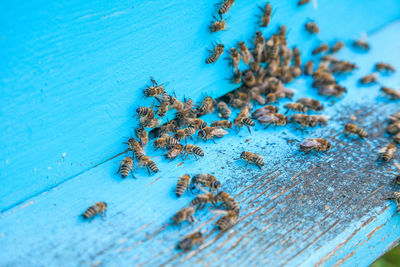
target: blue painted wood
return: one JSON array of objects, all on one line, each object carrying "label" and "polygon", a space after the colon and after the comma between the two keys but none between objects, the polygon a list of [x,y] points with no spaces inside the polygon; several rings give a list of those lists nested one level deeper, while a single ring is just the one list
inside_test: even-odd
[{"label": "blue painted wood", "polygon": [[[231,75],[226,61],[221,60],[212,67],[203,63],[207,56],[206,47],[210,47],[212,41],[218,40],[228,47],[241,40],[248,40],[256,29],[258,4],[263,5],[263,1],[254,2],[238,1],[229,13],[229,31],[211,35],[207,30],[212,14],[215,10],[215,1],[188,2],[160,1],[91,1],[84,3],[77,1],[50,3],[46,1],[17,1],[0,3],[2,14],[1,18],[0,63],[0,100],[2,124],[0,130],[1,157],[0,162],[1,187],[0,196],[0,209],[4,211],[84,172],[123,149],[121,137],[129,135],[135,122],[131,116],[134,110],[143,100],[141,91],[149,81],[149,76],[153,76],[160,82],[168,82],[167,91],[176,93],[178,97],[189,96],[197,100],[206,94],[218,96],[235,88],[225,79]],[[347,39],[356,38],[393,20],[399,16],[400,4],[397,0],[373,1],[331,1],[323,0],[314,8],[312,4],[299,8],[290,1],[270,1],[275,9],[271,24],[264,32],[269,33],[276,31],[277,25],[287,24],[289,33],[289,43],[306,50],[322,41],[332,41],[336,38]],[[309,36],[303,29],[303,24],[309,19],[314,19],[321,27],[321,33],[316,37]]]},{"label": "blue painted wood", "polygon": [[[330,266],[340,262],[345,265],[368,264],[389,247],[399,241],[396,229],[400,217],[393,216],[395,208],[382,198],[395,188],[390,180],[394,174],[393,165],[378,166],[369,155],[389,139],[378,132],[386,115],[398,110],[398,102],[390,103],[379,94],[379,86],[357,87],[357,78],[370,72],[376,60],[388,61],[400,70],[399,42],[395,42],[400,30],[399,22],[370,35],[372,49],[367,55],[346,49],[337,56],[356,62],[360,67],[353,75],[342,78],[350,93],[333,105],[316,95],[310,87],[311,80],[302,78],[288,86],[297,90],[296,98],[311,95],[325,101],[327,115],[337,118],[329,126],[303,134],[291,127],[265,131],[258,125],[252,135],[242,130],[238,136],[233,132],[216,143],[200,144],[207,156],[199,161],[190,160],[177,167],[179,161],[169,163],[161,157],[161,152],[149,152],[161,169],[160,173],[149,177],[143,169],[138,171],[136,180],[122,180],[114,174],[122,157],[93,168],[89,167],[122,150],[121,137],[129,132],[134,120],[128,118],[138,104],[134,92],[146,82],[146,76],[152,75],[173,85],[186,75],[170,71],[166,66],[176,66],[169,60],[171,52],[156,53],[147,67],[139,66],[143,73],[133,72],[136,55],[121,55],[136,38],[122,33],[136,33],[126,26],[127,14],[118,12],[119,8],[102,3],[94,13],[92,4],[80,3],[78,8],[71,3],[70,9],[82,16],[70,16],[72,21],[87,15],[90,9],[95,15],[87,17],[95,27],[98,21],[116,20],[109,24],[120,27],[122,39],[113,36],[119,32],[105,25],[97,26],[99,31],[108,31],[103,39],[88,31],[98,49],[78,58],[73,50],[67,60],[39,67],[35,60],[47,58],[38,52],[33,59],[28,53],[20,57],[30,61],[14,69],[0,65],[6,74],[0,83],[12,85],[1,97],[2,117],[6,118],[0,141],[6,152],[0,167],[2,180],[1,202],[3,209],[0,222],[0,265],[22,265],[33,266],[62,264],[66,266],[88,265],[173,264],[191,265],[195,263],[226,264],[243,264],[251,261],[255,264],[319,264]],[[198,252],[181,255],[173,249],[178,239],[193,230],[201,227],[209,231],[213,228],[210,214],[206,211],[195,214],[200,223],[180,229],[168,227],[156,234],[174,213],[190,201],[192,196],[175,199],[173,192],[177,177],[188,172],[193,173],[211,171],[223,182],[223,188],[242,201],[241,222],[231,231],[222,236],[212,233]],[[372,114],[359,114],[360,122],[378,137],[367,143],[350,142],[341,135],[333,139],[335,147],[327,157],[303,157],[297,153],[297,144],[288,144],[285,140],[316,136],[332,136],[331,131],[341,132],[343,121],[359,110]],[[209,68],[193,69],[196,76],[183,83],[181,88],[205,85],[204,71],[222,84],[217,91],[230,87],[221,78],[226,71],[225,62]],[[55,18],[48,27],[73,33],[83,31],[77,28],[73,31],[61,23],[67,16],[61,14],[70,8],[54,3],[37,16],[43,16],[43,22],[31,27],[43,29],[47,17]],[[105,220],[97,219],[90,223],[82,222],[77,216],[94,202],[106,200],[110,208]],[[245,169],[242,162],[233,160],[243,148],[262,154],[267,164],[262,172],[252,167]],[[394,5],[392,9],[379,5],[387,14],[374,20],[368,17],[369,29],[378,27],[396,16],[396,2],[386,2]],[[169,3],[167,7],[158,7],[160,12],[171,17],[171,10],[183,12],[177,18],[188,16],[184,9]],[[400,79],[397,75],[380,77],[381,82],[390,86],[399,85]],[[186,56],[180,63],[188,69],[194,58],[207,56],[200,48],[197,56]],[[212,4],[208,3],[205,11],[198,17],[205,29]],[[23,34],[12,35],[9,27],[10,35],[6,35],[6,42],[25,40]],[[303,21],[313,9],[311,5],[299,10]],[[247,13],[243,11],[243,22],[253,15],[257,8],[251,7]],[[144,32],[152,30],[154,19],[149,17]],[[44,52],[57,39],[52,35],[47,46],[42,42]],[[6,7],[6,18],[19,18]],[[115,47],[107,49],[110,40],[126,40],[121,43],[114,41]],[[47,78],[52,85],[46,90],[41,86]],[[31,123],[22,125],[14,123],[21,118]],[[7,58],[16,53],[9,44]],[[358,36],[362,30],[356,29],[348,37]],[[323,1],[318,1],[318,12],[323,12]],[[338,36],[327,32],[326,41]],[[166,64],[160,67],[158,59],[161,55]],[[51,68],[57,65],[59,71],[51,75]],[[244,8],[232,11],[232,19]],[[145,11],[158,6],[150,2]],[[190,28],[198,34],[205,34],[198,28]],[[22,75],[19,81],[14,76],[19,70]],[[242,40],[251,34],[252,29],[244,33]],[[212,121],[216,115],[209,115],[205,120]],[[283,14],[277,9],[274,19]],[[292,28],[290,36],[299,34]],[[81,52],[87,45],[82,40]],[[341,198],[342,191],[350,195]],[[293,19],[293,25],[302,26]],[[14,204],[27,198],[22,204]],[[367,173],[380,175],[371,177]],[[22,165],[22,171],[15,168]]]}]

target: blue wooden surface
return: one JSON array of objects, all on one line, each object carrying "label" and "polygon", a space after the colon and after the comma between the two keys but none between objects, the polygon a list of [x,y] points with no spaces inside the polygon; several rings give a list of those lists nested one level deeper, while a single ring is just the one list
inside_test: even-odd
[{"label": "blue wooden surface", "polygon": [[[266,163],[263,175],[297,155],[297,147],[286,143],[285,139],[306,137],[292,128],[264,131],[258,126],[252,136],[243,130],[238,136],[233,133],[213,144],[202,144],[207,158],[177,166],[178,162],[167,163],[158,152],[152,152],[162,172],[149,178],[143,169],[137,173],[138,180],[122,180],[114,174],[121,158],[93,168],[95,164],[123,150],[122,136],[128,136],[135,121],[129,117],[141,102],[141,90],[151,74],[159,81],[170,81],[167,87],[181,97],[191,95],[197,100],[205,93],[216,96],[234,88],[223,79],[229,75],[225,61],[220,61],[214,66],[205,66],[206,48],[214,38],[231,45],[238,40],[247,40],[254,31],[256,4],[236,2],[230,13],[230,31],[212,36],[206,31],[214,7],[211,0],[191,5],[157,1],[142,3],[131,2],[109,3],[104,2],[90,3],[71,2],[67,4],[40,2],[32,3],[2,3],[0,54],[3,59],[0,64],[1,148],[0,174],[1,180],[0,264],[29,266],[93,264],[118,265],[134,263],[164,263],[177,254],[172,248],[179,238],[211,218],[205,212],[199,215],[200,223],[182,230],[167,228],[153,238],[153,233],[179,209],[191,201],[189,195],[178,200],[174,198],[173,191],[177,176],[187,173],[211,171],[224,183],[224,189],[235,195],[253,182],[250,178],[261,174],[254,168],[244,169],[242,163],[232,160],[244,148],[264,155]],[[382,122],[386,114],[395,111],[397,103],[389,103],[378,94],[379,86],[357,88],[356,82],[359,77],[369,73],[377,60],[388,61],[400,70],[399,43],[400,23],[381,28],[399,16],[400,4],[396,1],[383,1],[378,5],[373,1],[335,1],[318,1],[318,10],[311,5],[300,8],[288,1],[271,1],[276,8],[271,25],[265,32],[275,31],[277,24],[288,24],[290,45],[298,44],[305,51],[320,41],[333,41],[337,38],[357,38],[364,32],[380,29],[369,36],[372,46],[371,52],[365,55],[345,49],[339,56],[356,62],[361,67],[352,75],[343,79],[350,92],[335,105],[327,107],[326,114],[333,116],[343,107],[367,107],[373,110],[385,103],[378,116]],[[345,265],[368,264],[398,240],[398,216],[393,217],[394,207],[382,200],[371,210],[358,218],[350,217],[342,233],[327,231],[316,245],[302,250],[308,243],[301,240],[301,231],[292,232],[295,252],[278,253],[285,245],[273,245],[267,256],[261,257],[249,247],[258,237],[227,234],[198,255],[176,257],[171,263],[181,262],[187,257],[187,266],[203,258],[207,262],[222,260],[233,264],[254,257],[255,262],[284,263],[309,265],[317,263],[332,265],[346,259]],[[80,221],[77,216],[88,206],[101,199],[110,204],[106,221],[96,220],[89,224]],[[302,78],[288,86],[297,90],[296,98],[306,95],[318,97],[310,87],[311,80]],[[321,27],[321,35],[310,37],[301,29],[308,18],[315,19]],[[313,131],[313,135],[327,134],[331,130],[340,131],[342,126],[338,120],[326,128]],[[387,86],[398,86],[400,80],[398,74],[379,78]],[[275,222],[271,228],[276,231],[263,234],[267,240],[274,240],[279,228]],[[302,224],[320,215],[309,212]],[[290,180],[288,171],[278,184]],[[223,249],[232,246],[237,242],[241,244],[232,251]],[[381,143],[372,141],[372,147],[379,147]],[[217,254],[209,251],[216,248],[222,248]],[[365,145],[363,149],[370,152],[372,148]],[[238,225],[234,231],[239,231],[244,226]],[[325,225],[316,227],[323,232]],[[375,122],[371,116],[367,122]],[[315,159],[308,158],[310,165]],[[384,183],[389,188],[389,179]],[[244,144],[249,137],[252,141]]]}]

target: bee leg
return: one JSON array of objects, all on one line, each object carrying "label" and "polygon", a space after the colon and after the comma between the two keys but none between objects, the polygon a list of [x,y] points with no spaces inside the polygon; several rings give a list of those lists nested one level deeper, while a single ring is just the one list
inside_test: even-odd
[{"label": "bee leg", "polygon": [[246,125],[247,128],[250,134],[251,134],[251,129],[249,125]]},{"label": "bee leg", "polygon": [[133,173],[132,170],[130,173],[132,177],[132,178],[136,179],[136,178]]},{"label": "bee leg", "polygon": [[261,171],[262,167],[261,166],[257,164],[257,165]]},{"label": "bee leg", "polygon": [[245,166],[247,169],[249,162],[250,161],[246,161],[246,166]]},{"label": "bee leg", "polygon": [[148,167],[146,166],[149,176],[150,175],[150,171]]},{"label": "bee leg", "polygon": [[267,125],[264,129],[267,129],[271,124],[271,123]]},{"label": "bee leg", "polygon": [[198,160],[197,156],[195,155],[197,154],[192,154],[195,156],[196,160]]},{"label": "bee leg", "polygon": [[119,173],[120,171],[120,166],[118,170],[115,174],[115,175]]},{"label": "bee leg", "polygon": [[284,114],[286,115],[289,111],[289,110],[288,108]]},{"label": "bee leg", "polygon": [[214,137],[212,138],[214,145],[216,143]]}]

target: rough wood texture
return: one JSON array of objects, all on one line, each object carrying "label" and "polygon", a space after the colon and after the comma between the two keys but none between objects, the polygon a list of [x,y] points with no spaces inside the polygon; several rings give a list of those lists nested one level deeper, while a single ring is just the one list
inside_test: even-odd
[{"label": "rough wood texture", "polygon": [[[133,76],[134,66],[127,64],[129,57],[120,56],[120,67],[135,84],[126,83],[113,87],[110,81],[117,81],[113,74],[95,73],[108,68],[92,61],[93,69],[87,70],[92,76],[73,71],[82,76],[78,83],[78,77],[70,74],[60,77],[48,92],[39,93],[46,71],[40,72],[42,76],[33,82],[28,70],[20,81],[1,80],[2,85],[8,81],[22,92],[31,86],[36,90],[14,98],[2,98],[2,116],[8,116],[5,128],[22,117],[33,122],[23,129],[17,124],[1,134],[1,144],[5,147],[6,157],[1,163],[2,191],[0,230],[0,264],[7,266],[91,265],[96,266],[203,264],[218,265],[270,264],[289,265],[367,265],[388,249],[398,242],[399,217],[394,214],[394,205],[383,199],[399,188],[393,182],[395,170],[392,164],[377,164],[375,151],[389,141],[383,130],[385,118],[389,114],[399,110],[399,102],[389,102],[379,92],[379,86],[359,87],[356,79],[371,72],[376,61],[386,61],[400,69],[398,37],[400,26],[399,21],[369,35],[372,48],[368,54],[356,53],[346,49],[337,56],[355,62],[361,67],[352,75],[344,77],[341,83],[349,88],[349,93],[332,105],[329,100],[318,97],[310,87],[310,79],[302,78],[288,86],[297,90],[296,98],[308,95],[324,100],[327,114],[334,119],[328,126],[303,133],[292,126],[265,130],[258,124],[251,135],[243,130],[238,134],[233,132],[216,143],[201,144],[207,157],[198,161],[190,160],[179,166],[180,160],[169,163],[161,157],[161,152],[152,152],[162,172],[150,177],[141,169],[136,175],[138,180],[122,180],[114,174],[122,157],[96,166],[103,159],[122,151],[121,136],[127,134],[133,121],[127,119],[137,105],[131,103],[135,96],[122,98],[146,82],[146,76],[151,74],[163,80],[178,78],[163,67],[154,69],[166,74],[153,73],[148,64],[148,70]],[[174,227],[168,225],[169,218],[179,209],[189,203],[193,196],[184,195],[181,199],[175,199],[173,191],[178,177],[188,173],[211,172],[222,181],[224,190],[232,194],[241,203],[241,219],[231,231],[221,234],[214,230],[215,216],[206,209],[196,214],[197,224]],[[305,137],[330,137],[335,147],[326,155],[300,155],[297,143]],[[183,236],[197,229],[206,229],[207,240],[198,250],[187,253],[175,251],[176,242]],[[350,115],[357,115],[357,123],[367,129],[371,136],[368,141],[350,140],[340,134]],[[106,201],[109,205],[107,217],[103,221],[99,218],[90,223],[81,221],[77,216],[96,201]],[[252,166],[246,169],[243,162],[234,160],[243,149],[262,154],[266,163],[262,171]],[[399,73],[380,77],[382,84],[396,87],[400,82]],[[207,10],[195,15],[202,18],[203,28],[194,28],[196,33],[205,30],[211,5],[207,0]],[[252,16],[256,8],[247,9],[238,2],[239,10],[231,16]],[[377,16],[376,24],[399,15],[392,10],[385,8],[386,16]],[[226,69],[225,62],[208,70],[215,79],[221,80],[219,69]],[[33,106],[20,104],[40,101],[40,94],[47,100],[32,113]],[[100,11],[91,17],[87,16],[84,2],[76,12],[81,12],[84,19],[92,19],[105,11]],[[110,7],[107,19],[117,19],[121,13]],[[61,97],[56,85],[62,85],[62,92],[70,92],[74,97]],[[63,162],[61,156],[64,147],[70,147]],[[49,130],[50,135],[37,138],[44,129]],[[332,40],[333,36],[321,34],[320,39]],[[122,42],[126,47],[138,35]],[[14,69],[6,71],[7,77],[14,77]],[[352,36],[350,28],[342,27],[343,32]],[[175,4],[161,10],[166,15]],[[53,4],[54,12],[65,9]],[[111,94],[107,85],[120,93]],[[319,1],[319,11],[324,9],[323,1]],[[8,62],[14,50],[9,47]],[[202,39],[201,49],[209,42]],[[70,77],[75,86],[67,81],[65,77]],[[125,21],[125,16],[112,23]],[[205,118],[214,121],[214,114]],[[53,162],[59,156],[60,165]],[[298,34],[295,27],[290,34]],[[275,16],[284,16],[280,10]],[[346,9],[343,14],[353,15]],[[223,85],[221,93],[229,86]],[[314,11],[310,5],[307,12]],[[357,8],[366,8],[364,3]],[[21,171],[15,167],[23,165]],[[70,107],[71,115],[65,110]],[[24,165],[27,154],[29,161]],[[302,13],[302,22],[306,13]]]}]

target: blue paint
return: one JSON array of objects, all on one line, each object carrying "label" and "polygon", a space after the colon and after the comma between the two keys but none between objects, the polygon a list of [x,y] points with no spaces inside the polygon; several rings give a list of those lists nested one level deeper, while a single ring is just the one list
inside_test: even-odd
[{"label": "blue paint", "polygon": [[[154,231],[153,227],[167,222],[172,215],[191,200],[191,196],[184,195],[181,199],[175,199],[172,191],[179,176],[184,174],[211,171],[225,184],[237,184],[228,188],[230,193],[238,193],[245,185],[236,174],[227,170],[243,170],[242,177],[260,174],[256,167],[246,171],[243,162],[233,160],[243,148],[264,155],[266,163],[265,170],[271,170],[296,153],[297,147],[288,145],[283,138],[301,138],[305,136],[288,127],[283,130],[264,130],[259,124],[251,136],[244,128],[239,135],[232,133],[214,143],[201,144],[207,156],[199,161],[189,160],[179,167],[180,159],[168,164],[160,152],[150,152],[162,172],[149,177],[143,168],[138,171],[136,180],[122,180],[114,174],[122,157],[92,169],[93,165],[123,150],[122,137],[130,132],[135,120],[130,118],[137,106],[142,103],[141,91],[151,74],[160,82],[169,81],[167,90],[174,90],[180,97],[189,94],[198,100],[203,93],[218,95],[235,88],[222,78],[229,76],[225,61],[220,60],[215,66],[205,66],[203,62],[207,55],[204,49],[215,37],[228,45],[246,39],[253,33],[257,6],[238,1],[231,10],[230,31],[211,36],[206,30],[214,7],[212,1],[200,2],[193,5],[157,1],[144,3],[85,3],[71,2],[67,4],[42,2],[9,5],[1,3],[3,25],[0,43],[1,62],[0,97],[2,123],[0,130],[0,142],[3,153],[0,157],[1,203],[0,237],[0,265],[47,265],[62,262],[66,265],[90,264],[97,259],[108,265],[125,265],[134,259],[140,262],[172,246],[181,235],[177,229],[168,228],[152,243],[147,243],[130,248]],[[337,37],[346,39],[358,37],[362,31],[368,32],[398,17],[399,3],[393,0],[376,6],[373,1],[336,2],[318,1],[318,11],[310,5],[298,9],[293,3],[277,3],[271,26],[264,32],[272,32],[280,22],[288,25],[290,45],[299,44],[303,51],[319,42],[301,30],[304,21],[311,16],[321,27],[320,40],[330,41]],[[378,86],[359,88],[356,83],[359,77],[370,72],[377,59],[389,62],[400,70],[399,43],[387,41],[400,33],[398,23],[370,37],[372,48],[369,54],[354,53],[347,48],[337,56],[356,62],[361,68],[341,82],[349,88],[349,93],[334,106],[329,106],[324,114],[333,115],[340,105],[370,103],[372,106],[387,101],[378,97]],[[106,201],[110,207],[105,222],[98,217],[91,224],[80,221],[77,216],[96,201]],[[377,247],[368,254],[357,254],[345,264],[372,262],[391,241],[395,240],[394,234],[381,243],[377,237],[368,247]],[[393,230],[399,218],[388,219],[393,212],[392,207],[371,224],[366,232],[383,222],[388,221],[385,227],[378,231],[376,237]],[[296,89],[298,98],[307,94],[320,98],[310,88],[311,80],[302,78],[287,86]],[[308,262],[315,263],[330,247],[340,243],[341,235],[326,247],[309,257]],[[399,75],[381,77],[385,84],[392,86],[400,83]],[[343,25],[350,18],[361,22],[356,25]],[[361,232],[353,238],[357,243],[367,233]],[[154,224],[138,234],[134,232],[149,223]],[[200,221],[209,217],[205,211],[197,216]],[[337,7],[342,5],[351,6],[360,12]],[[302,263],[307,259],[303,255],[292,263]],[[331,129],[341,130],[342,125],[330,124]],[[334,264],[339,258],[335,255],[326,265]],[[311,133],[318,136],[324,129],[317,129]],[[231,149],[220,154],[218,150],[227,147]],[[105,254],[94,255],[109,247]],[[351,232],[359,226],[355,225],[346,232]],[[207,120],[215,119],[215,115],[209,115]],[[158,14],[158,20],[150,14]],[[250,137],[252,142],[244,143]]]},{"label": "blue paint", "polygon": [[[134,120],[130,117],[143,98],[141,91],[149,81],[149,76],[153,76],[160,82],[169,82],[166,90],[175,92],[179,97],[190,96],[197,100],[206,94],[217,96],[236,88],[226,80],[231,75],[226,62],[220,60],[212,67],[203,63],[207,56],[206,47],[210,47],[211,41],[219,40],[228,47],[241,40],[248,40],[256,29],[258,6],[244,1],[236,2],[230,13],[229,30],[211,35],[207,30],[212,14],[215,10],[214,1],[204,1],[191,4],[184,2],[147,1],[140,3],[129,1],[110,2],[102,1],[83,3],[76,1],[65,3],[51,3],[47,1],[23,2],[0,2],[2,13],[1,22],[0,61],[0,113],[2,119],[0,141],[2,152],[0,162],[1,189],[0,196],[0,209],[4,211],[73,177],[123,150],[122,137],[131,132]],[[318,1],[318,10],[309,5],[299,8],[291,2],[271,1],[275,11],[270,26],[263,32],[268,33],[274,32],[279,24],[285,23],[288,27],[290,44],[297,44],[303,50],[315,45],[321,40],[332,41],[336,38],[347,39],[359,37],[361,33],[370,31],[399,17],[400,3],[395,0],[385,0],[385,4],[368,1],[337,1],[333,3],[326,1]],[[314,19],[321,27],[321,33],[316,37],[310,37],[303,29],[303,24],[309,18]],[[338,26],[349,20],[359,21],[344,27]]]}]

